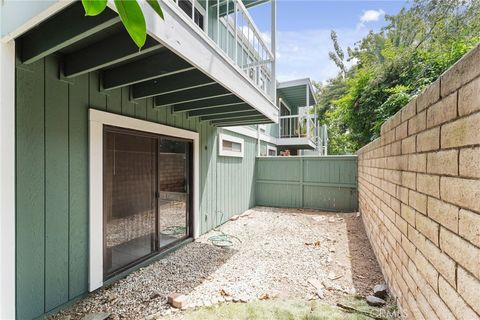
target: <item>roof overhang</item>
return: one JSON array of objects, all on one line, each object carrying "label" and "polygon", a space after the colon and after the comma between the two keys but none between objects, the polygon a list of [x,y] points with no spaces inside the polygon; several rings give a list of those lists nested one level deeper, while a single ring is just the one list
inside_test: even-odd
[{"label": "roof overhang", "polygon": [[186,116],[192,116],[198,113],[202,121],[209,121],[213,126],[278,122],[278,109],[275,104],[265,93],[258,89],[242,70],[231,62],[208,36],[196,25],[172,1],[162,1],[162,7],[165,19],[161,20],[151,7],[142,2],[142,8],[147,23],[148,39],[143,49],[139,51],[123,27],[111,1],[109,1],[109,9],[96,17],[86,17],[81,2],[76,2],[59,10],[52,10],[51,16],[36,25],[32,26],[17,38],[21,61],[27,65],[51,54],[61,55],[60,77],[67,81],[92,71],[97,71],[101,73],[100,89],[107,94],[111,90],[128,87],[129,99],[133,101],[141,99],[153,99],[156,108],[171,107],[174,112],[188,112]]},{"label": "roof overhang", "polygon": [[277,83],[277,91],[281,97],[283,97],[287,102],[289,106],[296,107],[306,107],[314,105],[317,103],[315,96],[315,91],[313,87],[312,82],[309,78],[299,79]]}]

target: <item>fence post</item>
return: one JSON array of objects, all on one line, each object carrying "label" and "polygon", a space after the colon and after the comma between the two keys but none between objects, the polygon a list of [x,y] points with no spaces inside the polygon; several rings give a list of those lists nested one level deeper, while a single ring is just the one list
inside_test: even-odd
[{"label": "fence post", "polygon": [[300,188],[301,204],[301,208],[305,207],[304,206],[304,159],[303,157],[299,157],[300,163]]}]

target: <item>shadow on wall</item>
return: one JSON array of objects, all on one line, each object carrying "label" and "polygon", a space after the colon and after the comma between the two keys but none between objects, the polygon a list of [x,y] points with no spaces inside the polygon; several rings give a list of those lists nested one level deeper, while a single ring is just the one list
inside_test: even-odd
[{"label": "shadow on wall", "polygon": [[357,293],[364,296],[367,295],[371,295],[373,291],[372,283],[376,284],[385,283],[380,268],[365,231],[362,219],[363,218],[353,215],[350,217],[346,217],[345,222],[348,240],[348,248],[350,253],[350,257],[352,276],[353,285]]}]

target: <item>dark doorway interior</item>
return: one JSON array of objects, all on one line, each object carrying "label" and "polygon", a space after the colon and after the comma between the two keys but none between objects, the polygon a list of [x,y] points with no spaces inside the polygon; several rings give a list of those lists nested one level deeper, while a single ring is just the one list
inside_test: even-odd
[{"label": "dark doorway interior", "polygon": [[104,277],[108,278],[184,239],[191,236],[190,190],[191,174],[191,156],[192,142],[158,135],[112,127],[104,127]]}]

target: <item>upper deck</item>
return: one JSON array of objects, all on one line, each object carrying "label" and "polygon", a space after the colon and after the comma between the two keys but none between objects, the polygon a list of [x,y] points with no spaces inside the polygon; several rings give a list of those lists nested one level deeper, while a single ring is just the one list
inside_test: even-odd
[{"label": "upper deck", "polygon": [[258,29],[248,11],[247,7],[260,4],[265,1],[219,0],[160,0],[164,15],[163,21],[146,3],[141,2],[147,26],[148,39],[141,51],[137,49],[122,26],[112,1],[108,10],[95,17],[85,17],[81,3],[73,1],[28,1],[24,2],[8,1],[2,3],[1,18],[2,41],[16,39],[21,63],[28,64],[53,53],[62,55],[61,76],[69,79],[93,71],[100,71],[102,75],[102,89],[106,91],[128,86],[131,100],[153,98],[156,108],[171,107],[173,112],[186,112],[189,117],[199,117],[215,126],[222,126],[278,122],[278,109],[275,103],[275,0],[269,1],[272,13],[270,45]]}]

